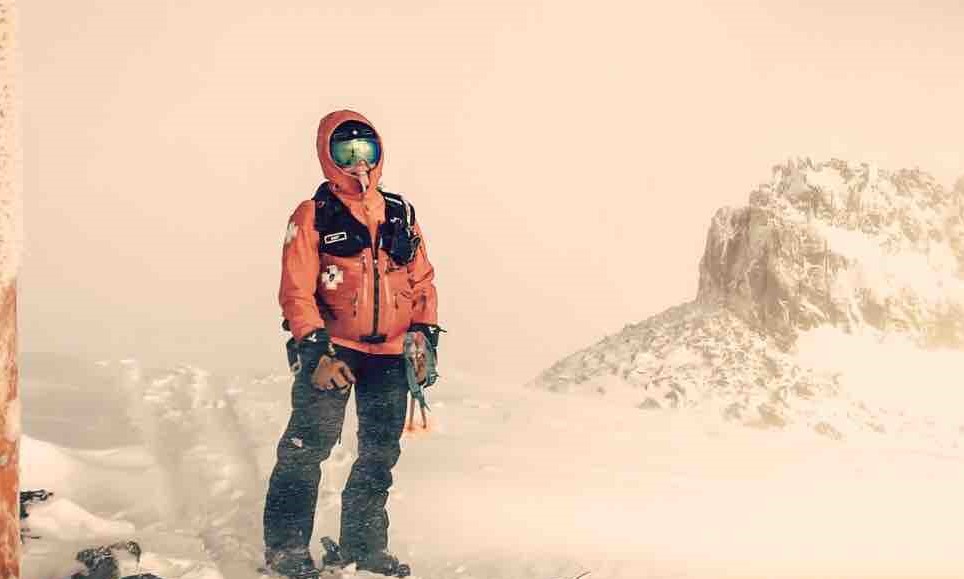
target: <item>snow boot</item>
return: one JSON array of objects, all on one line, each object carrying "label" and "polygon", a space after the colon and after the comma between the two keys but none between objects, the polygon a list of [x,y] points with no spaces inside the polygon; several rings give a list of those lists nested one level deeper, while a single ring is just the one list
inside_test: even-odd
[{"label": "snow boot", "polygon": [[290,579],[319,579],[319,571],[316,567],[309,551],[305,549],[285,550],[266,553],[266,562],[265,569],[274,574]]},{"label": "snow boot", "polygon": [[323,569],[342,568],[354,563],[357,570],[366,571],[393,577],[406,577],[412,574],[409,565],[402,563],[395,557],[386,551],[380,551],[367,554],[357,558],[344,554],[339,545],[329,537],[324,537],[320,540],[325,550],[322,561]]},{"label": "snow boot", "polygon": [[351,563],[343,558],[339,545],[331,538],[326,536],[321,538],[321,542],[325,551],[322,560],[322,569],[335,568],[342,568]]},{"label": "snow boot", "polygon": [[406,577],[411,575],[411,570],[408,564],[400,562],[398,558],[386,551],[378,551],[366,555],[362,558],[356,561],[357,569],[393,577]]}]

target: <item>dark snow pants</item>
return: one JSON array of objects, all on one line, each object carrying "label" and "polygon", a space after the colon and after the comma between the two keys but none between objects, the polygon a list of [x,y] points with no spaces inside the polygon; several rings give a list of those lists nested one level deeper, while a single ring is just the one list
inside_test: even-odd
[{"label": "dark snow pants", "polygon": [[[345,555],[358,558],[368,553],[386,549],[389,521],[386,504],[392,481],[391,470],[400,456],[399,440],[404,427],[408,389],[404,358],[400,355],[374,355],[336,346],[337,357],[350,367],[357,380],[354,388],[358,421],[358,455],[342,494],[340,533],[340,544]],[[334,445],[340,438],[349,394],[335,390],[321,391],[312,386],[305,370],[296,375],[291,394],[292,414],[277,447],[277,461],[270,478],[264,510],[264,543],[267,551],[307,548],[311,539],[321,474],[320,463],[328,458]]]}]

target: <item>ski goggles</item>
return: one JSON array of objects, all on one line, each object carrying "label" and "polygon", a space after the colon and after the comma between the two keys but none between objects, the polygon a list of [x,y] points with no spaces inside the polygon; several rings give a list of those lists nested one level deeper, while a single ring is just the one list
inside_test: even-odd
[{"label": "ski goggles", "polygon": [[332,134],[329,143],[329,148],[332,160],[340,167],[346,168],[352,166],[356,163],[363,160],[370,166],[376,165],[380,159],[381,153],[381,148],[379,140],[373,129],[369,126],[359,121],[346,121],[338,126]]}]

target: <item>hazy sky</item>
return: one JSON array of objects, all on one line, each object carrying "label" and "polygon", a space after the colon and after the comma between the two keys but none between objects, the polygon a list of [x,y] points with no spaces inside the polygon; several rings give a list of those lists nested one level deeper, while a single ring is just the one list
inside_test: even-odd
[{"label": "hazy sky", "polygon": [[25,249],[21,305],[22,349],[190,363],[217,370],[281,367],[283,354],[277,293],[282,242],[288,217],[298,202],[310,196],[322,177],[313,146],[318,118],[333,109],[352,108],[369,117],[385,139],[385,188],[407,194],[417,209],[437,275],[443,335],[442,368],[525,380],[563,355],[695,295],[698,265],[710,217],[720,205],[744,203],[750,190],[769,178],[771,165],[796,155],[878,161],[883,168],[921,166],[949,185],[964,172],[964,9],[959,2],[744,1],[696,2],[531,1],[443,2],[406,1],[326,2],[32,0],[20,3],[24,74]]}]

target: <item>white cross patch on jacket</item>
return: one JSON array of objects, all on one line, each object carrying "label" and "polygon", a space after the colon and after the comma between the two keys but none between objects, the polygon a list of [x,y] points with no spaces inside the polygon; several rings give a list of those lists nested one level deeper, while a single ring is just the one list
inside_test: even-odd
[{"label": "white cross patch on jacket", "polygon": [[337,289],[338,285],[343,282],[343,272],[335,265],[333,264],[328,266],[326,271],[322,275],[323,283],[326,290],[333,290]]},{"label": "white cross patch on jacket", "polygon": [[297,236],[298,230],[298,225],[291,221],[288,225],[285,236],[285,245],[290,244],[293,239]]}]

